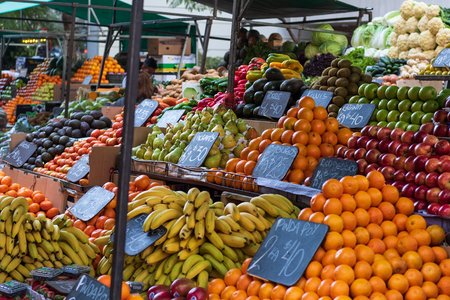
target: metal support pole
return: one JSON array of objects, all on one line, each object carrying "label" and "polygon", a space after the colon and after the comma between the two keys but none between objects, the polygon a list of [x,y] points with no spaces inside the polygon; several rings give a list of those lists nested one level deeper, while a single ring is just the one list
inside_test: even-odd
[{"label": "metal support pole", "polygon": [[113,246],[114,251],[112,265],[112,285],[110,299],[121,299],[121,283],[123,278],[124,252],[125,247],[128,197],[131,166],[131,157],[134,127],[134,123],[135,101],[137,96],[140,56],[140,43],[142,26],[143,8],[143,0],[134,0],[132,3],[132,10],[131,15],[133,16],[130,28],[130,38],[128,48],[128,60],[127,62],[128,70],[126,82],[125,103],[124,117],[123,134],[119,167],[119,180],[118,201],[116,209],[115,236]]},{"label": "metal support pole", "polygon": [[[188,24],[188,25],[184,41],[181,55],[180,60],[177,71],[177,78],[180,78],[181,74],[181,70],[183,63],[183,58],[184,58],[187,46],[187,42],[190,35],[190,32],[191,24]],[[190,44],[189,46],[191,46]]]},{"label": "metal support pole", "polygon": [[206,61],[209,43],[210,36],[212,24],[212,18],[208,19],[206,23],[204,39],[203,50],[201,66],[201,73],[205,73],[206,71]]},{"label": "metal support pole", "polygon": [[[65,99],[66,83],[67,63],[64,63],[63,66],[62,74],[61,87],[61,99],[55,99],[55,100],[59,101],[57,100],[61,101]],[[60,45],[63,52],[62,57],[65,59],[63,60],[67,60],[68,55],[67,54],[67,39],[64,37],[62,46]]]},{"label": "metal support pole", "polygon": [[[233,94],[234,88],[234,80],[235,70],[236,66],[235,66],[237,51],[237,41],[239,30],[239,25],[240,21],[239,16],[239,9],[241,6],[241,0],[233,1],[232,24],[231,33],[230,50],[228,70],[228,90],[227,88],[228,93]],[[234,104],[234,99],[233,102]]]},{"label": "metal support pole", "polygon": [[[298,39],[295,35],[292,29],[293,28],[287,28],[288,33],[293,41],[296,43],[298,43]],[[284,18],[280,18],[280,21],[284,24],[286,24],[286,19]]]},{"label": "metal support pole", "polygon": [[106,60],[109,55],[110,47],[112,38],[113,30],[112,28],[109,28],[105,46],[104,52],[101,63],[99,75],[96,88],[98,89],[101,83],[102,75],[103,77],[104,68]]},{"label": "metal support pole", "polygon": [[1,76],[1,72],[3,69],[3,63],[4,47],[4,39],[3,35],[1,39],[0,52],[0,74]]},{"label": "metal support pole", "polygon": [[74,41],[75,35],[74,31],[75,31],[76,9],[76,3],[72,3],[72,20],[71,24],[70,35],[68,43],[68,52],[66,58],[67,59],[66,64],[66,75],[67,85],[65,99],[65,109],[64,113],[66,119],[69,117],[68,109],[69,111],[70,92],[71,78],[72,62],[72,58],[74,50]]},{"label": "metal support pole", "polygon": [[202,35],[201,34],[199,27],[198,21],[196,20],[194,20],[194,25],[195,23],[197,35],[200,41],[200,43],[202,47],[203,51],[204,49],[204,40]]}]

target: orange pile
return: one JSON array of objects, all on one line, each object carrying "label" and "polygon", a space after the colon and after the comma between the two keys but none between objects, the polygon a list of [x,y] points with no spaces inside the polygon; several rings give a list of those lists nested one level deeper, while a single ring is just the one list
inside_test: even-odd
[{"label": "orange pile", "polygon": [[35,104],[39,103],[31,100],[32,99],[22,97],[20,96],[16,96],[16,97],[7,102],[3,107],[2,107],[5,112],[7,115],[8,122],[13,125],[16,121],[16,109],[17,105],[28,104]]},{"label": "orange pile", "polygon": [[299,214],[299,220],[328,224],[329,230],[321,246],[317,251],[301,278],[295,286],[289,287],[262,281],[245,274],[249,262],[244,263],[241,270],[237,269],[229,270],[223,279],[214,279],[209,285],[210,300],[226,299],[235,300],[255,300],[260,299],[283,300],[337,300],[358,299],[416,300],[429,299],[448,300],[450,293],[450,260],[445,249],[440,246],[445,237],[445,232],[440,226],[434,225],[428,227],[424,218],[419,215],[413,215],[414,207],[411,199],[399,196],[398,190],[390,185],[386,185],[383,175],[377,171],[372,171],[365,177],[361,175],[343,177],[340,181],[332,178],[323,184],[322,192],[313,197],[310,203],[311,207],[303,209]]},{"label": "orange pile", "polygon": [[[225,175],[219,171],[209,176],[208,181],[220,184],[231,185],[236,188],[240,188],[239,183],[236,178],[246,179],[246,176],[251,176],[258,160],[263,151],[271,144],[277,144],[291,146],[296,146],[298,149],[298,154],[284,180],[296,184],[308,183],[321,157],[329,157],[334,156],[339,144],[346,144],[352,133],[350,129],[346,128],[339,129],[339,124],[336,118],[328,117],[327,110],[323,107],[319,106],[315,107],[314,101],[311,97],[305,96],[299,100],[299,107],[294,107],[288,110],[287,114],[279,119],[277,127],[265,130],[260,137],[252,140],[247,147],[242,150],[239,158],[232,158],[227,162]],[[244,189],[253,189],[254,185],[247,183],[252,181],[249,179],[241,185]]]},{"label": "orange pile", "polygon": [[28,209],[29,213],[35,216],[38,216],[42,214],[48,218],[52,218],[59,214],[59,210],[53,206],[52,202],[41,192],[37,190],[35,191],[25,187],[21,187],[19,183],[13,183],[11,177],[6,175],[3,171],[0,171],[0,195],[7,195],[15,198],[18,197],[22,197],[26,198],[29,206]]},{"label": "orange pile", "polygon": [[[86,60],[80,68],[76,72],[72,78],[72,82],[82,82],[86,76],[91,75],[93,76],[91,83],[96,83],[98,80],[101,66],[102,56],[96,56],[90,60]],[[111,57],[108,57],[105,62],[105,65],[101,80],[101,83],[110,83],[106,78],[107,73],[123,73],[124,69],[118,64],[117,60]]]}]

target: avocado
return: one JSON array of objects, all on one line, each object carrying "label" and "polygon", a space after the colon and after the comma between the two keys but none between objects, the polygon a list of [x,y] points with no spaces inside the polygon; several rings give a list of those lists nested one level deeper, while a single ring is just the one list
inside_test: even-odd
[{"label": "avocado", "polygon": [[53,142],[54,143],[58,143],[61,136],[57,134],[56,133],[53,137],[49,137]]},{"label": "avocado", "polygon": [[34,165],[36,160],[36,158],[34,157],[30,157],[27,162],[32,165]]},{"label": "avocado", "polygon": [[31,134],[27,134],[25,140],[29,142],[32,142],[33,140],[33,135]]},{"label": "avocado", "polygon": [[356,83],[350,82],[347,87],[347,88],[349,95],[356,95],[358,92],[358,85]]},{"label": "avocado", "polygon": [[38,137],[41,138],[45,138],[46,136],[46,134],[43,130],[41,133],[40,131]]},{"label": "avocado", "polygon": [[83,112],[76,112],[72,114],[71,119],[81,120],[81,118],[86,114]]},{"label": "avocado", "polygon": [[255,104],[246,104],[243,109],[243,116],[247,118],[248,118],[252,116],[253,110],[256,106]]},{"label": "avocado", "polygon": [[328,87],[327,90],[328,91],[333,92],[333,94],[336,88],[335,86],[330,86],[332,87]]},{"label": "avocado", "polygon": [[328,76],[322,76],[319,81],[319,84],[323,86],[327,85],[327,82],[330,77],[331,79],[331,77],[327,75]]},{"label": "avocado", "polygon": [[326,86],[321,86],[320,85],[319,90],[327,91],[328,87]]},{"label": "avocado", "polygon": [[260,106],[258,106],[253,109],[252,114],[254,117],[258,117],[259,115]]},{"label": "avocado", "polygon": [[285,79],[282,73],[279,69],[273,68],[268,68],[264,74],[264,76],[267,80],[272,81],[283,80]]},{"label": "avocado", "polygon": [[337,72],[337,76],[340,77],[346,77],[344,78],[350,77],[351,73],[350,69],[348,68],[342,68]]},{"label": "avocado", "polygon": [[351,66],[351,62],[349,60],[345,59],[341,59],[338,63],[338,65],[337,63],[338,68],[350,68]]},{"label": "avocado", "polygon": [[91,125],[92,128],[97,129],[101,129],[106,127],[106,126],[105,122],[98,120],[94,120]]},{"label": "avocado", "polygon": [[238,117],[244,116],[243,115],[243,109],[245,105],[244,103],[241,103],[236,106],[236,111],[235,111]]},{"label": "avocado", "polygon": [[56,154],[56,148],[54,147],[49,147],[51,148],[47,149],[47,152],[54,157]]},{"label": "avocado", "polygon": [[53,146],[53,142],[50,140],[45,140],[43,143],[43,147],[47,149]]},{"label": "avocado", "polygon": [[337,118],[338,114],[339,113],[333,112],[329,112],[328,116],[332,118]]},{"label": "avocado", "polygon": [[270,90],[279,90],[282,82],[284,81],[280,80],[278,81],[271,81],[267,82],[264,86],[263,91],[266,92]]},{"label": "avocado", "polygon": [[64,125],[64,121],[60,120],[56,121],[55,121],[51,124],[56,128],[62,128]]},{"label": "avocado", "polygon": [[337,68],[331,68],[328,73],[329,76],[336,76],[337,73],[339,69]]},{"label": "avocado", "polygon": [[81,130],[83,136],[86,136],[86,133],[90,128],[89,124],[85,122],[81,122],[80,126],[80,130]]},{"label": "avocado", "polygon": [[337,96],[346,97],[348,94],[348,92],[346,88],[342,87],[338,87],[335,91],[334,94]]},{"label": "avocado", "polygon": [[44,162],[43,162],[41,157],[38,158],[37,157],[35,163],[36,167],[42,167],[44,166]]},{"label": "avocado", "polygon": [[92,133],[94,130],[95,129],[90,129],[86,132],[86,136],[90,137]]},{"label": "avocado", "polygon": [[331,62],[331,66],[335,68],[336,67],[338,67],[338,64],[340,60],[341,59],[337,58],[335,59]]},{"label": "avocado", "polygon": [[109,118],[105,116],[102,116],[98,119],[101,121],[105,122],[106,126],[104,127],[108,127],[108,128],[112,126],[112,122]]},{"label": "avocado", "polygon": [[289,92],[293,94],[295,94],[299,92],[301,87],[304,85],[303,81],[299,79],[293,78],[291,78],[283,81],[280,86],[280,90],[283,91]]},{"label": "avocado", "polygon": [[104,115],[100,112],[102,111],[92,111],[91,110],[90,115],[96,119],[98,119]]},{"label": "avocado", "polygon": [[251,87],[244,92],[244,96],[243,99],[245,103],[253,103],[254,92],[253,87]]},{"label": "avocado", "polygon": [[372,81],[372,76],[371,76],[367,74],[363,74],[361,78],[365,83],[371,83]]},{"label": "avocado", "polygon": [[81,122],[78,120],[72,120],[69,122],[69,126],[74,129],[76,129],[80,128]]},{"label": "avocado", "polygon": [[65,128],[67,127],[62,128],[65,130],[65,135],[69,136],[73,135],[72,134],[73,129],[70,127]]},{"label": "avocado", "polygon": [[253,99],[255,105],[260,106],[262,104],[265,94],[265,92],[263,91],[259,91],[255,93]]},{"label": "avocado", "polygon": [[339,111],[339,107],[338,106],[334,104],[330,104],[327,109],[329,113],[330,112],[333,112],[337,113]]},{"label": "avocado", "polygon": [[81,138],[82,136],[82,134],[80,129],[74,129],[72,132],[72,137],[75,138]]},{"label": "avocado", "polygon": [[338,78],[335,83],[336,86],[339,87],[347,87],[349,83],[350,82],[346,79],[348,78]]},{"label": "avocado", "polygon": [[61,144],[60,145],[56,145],[55,149],[57,154],[58,154],[58,155],[63,153],[65,148],[65,146]]},{"label": "avocado", "polygon": [[89,124],[91,124],[91,122],[95,119],[90,115],[83,115],[85,116],[81,117],[80,121],[85,122]]},{"label": "avocado", "polygon": [[44,152],[41,156],[42,161],[46,163],[47,162],[51,160],[52,158],[51,154],[47,152]]},{"label": "avocado", "polygon": [[266,78],[261,78],[257,80],[253,83],[252,87],[255,92],[258,91],[262,91],[264,86],[268,81]]},{"label": "avocado", "polygon": [[335,84],[338,78],[335,76],[331,77],[327,80],[327,86],[335,86]]}]

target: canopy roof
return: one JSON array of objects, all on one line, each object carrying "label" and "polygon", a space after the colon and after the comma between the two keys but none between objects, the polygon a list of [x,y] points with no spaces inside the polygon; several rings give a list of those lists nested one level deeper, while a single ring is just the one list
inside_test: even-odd
[{"label": "canopy roof", "polygon": [[[247,0],[249,4],[242,17],[248,19],[261,19],[274,18],[297,17],[302,17],[329,14],[349,12],[359,11],[359,8],[339,1],[331,0],[278,0],[274,1],[262,0]],[[233,4],[233,0],[221,0],[217,2],[217,9],[228,13],[232,13]],[[216,0],[193,0],[199,3],[212,7],[214,7]]]}]

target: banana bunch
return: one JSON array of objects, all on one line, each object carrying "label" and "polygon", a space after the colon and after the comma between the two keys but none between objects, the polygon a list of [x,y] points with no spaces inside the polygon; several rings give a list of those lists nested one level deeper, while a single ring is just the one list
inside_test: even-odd
[{"label": "banana bunch", "polygon": [[0,283],[13,279],[19,281],[23,281],[30,276],[30,271],[43,267],[61,267],[65,265],[74,264],[91,266],[93,260],[99,252],[98,247],[88,241],[88,237],[80,230],[72,226],[71,221],[66,220],[66,216],[62,215],[55,217],[53,221],[46,218],[43,214],[36,217],[28,213],[28,204],[26,199],[22,197],[15,198],[7,196],[0,196]]},{"label": "banana bunch", "polygon": [[[192,188],[186,193],[179,191],[173,191],[166,187],[159,186],[143,192],[128,204],[128,220],[144,213],[148,215],[143,224],[143,231],[148,232],[163,226],[167,229],[166,234],[139,255],[125,258],[124,280],[130,280],[143,282],[145,288],[157,284],[169,285],[174,280],[178,278],[187,278],[195,280],[199,286],[206,287],[210,276],[215,277],[222,277],[230,268],[238,268],[245,258],[254,255],[277,217],[295,218],[300,211],[290,201],[282,196],[273,194],[262,195],[254,198],[249,202],[245,202],[238,205],[231,203],[225,205],[221,202],[213,202],[208,192]],[[110,241],[110,233],[93,241],[98,246],[103,246],[103,258],[99,261],[98,274],[107,274],[111,273],[112,254],[112,245]]]}]

